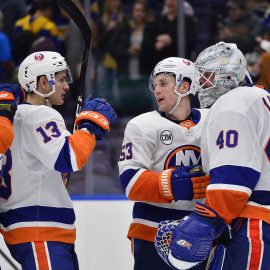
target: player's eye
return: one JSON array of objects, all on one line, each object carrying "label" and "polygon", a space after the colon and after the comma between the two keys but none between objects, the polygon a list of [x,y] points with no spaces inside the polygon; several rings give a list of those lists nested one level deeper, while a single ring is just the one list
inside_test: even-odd
[{"label": "player's eye", "polygon": [[163,87],[165,87],[169,84],[166,82],[160,82],[160,86]]}]

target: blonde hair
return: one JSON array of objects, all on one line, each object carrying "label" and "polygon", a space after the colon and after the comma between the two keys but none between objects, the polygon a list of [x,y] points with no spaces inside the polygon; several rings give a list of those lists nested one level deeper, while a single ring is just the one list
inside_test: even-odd
[{"label": "blonde hair", "polygon": [[[107,26],[110,21],[111,21],[111,17],[112,15],[108,7],[109,3],[110,0],[105,0],[104,8],[103,11],[101,19],[104,25]],[[124,16],[122,8],[122,2],[121,0],[117,0],[119,1],[119,6],[117,12],[117,21],[119,22],[123,21]]]}]

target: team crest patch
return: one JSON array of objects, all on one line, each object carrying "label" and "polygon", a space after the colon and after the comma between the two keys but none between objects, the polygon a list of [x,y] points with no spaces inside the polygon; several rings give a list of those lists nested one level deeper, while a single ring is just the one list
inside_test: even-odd
[{"label": "team crest patch", "polygon": [[37,53],[34,57],[35,60],[38,61],[42,61],[44,59],[44,55],[40,53]]},{"label": "team crest patch", "polygon": [[192,246],[192,244],[186,240],[182,239],[181,239],[177,241],[177,244],[182,247],[187,248],[189,251]]},{"label": "team crest patch", "polygon": [[162,143],[166,145],[170,145],[173,141],[173,136],[171,132],[168,130],[166,130],[162,132],[160,136],[160,139]]}]

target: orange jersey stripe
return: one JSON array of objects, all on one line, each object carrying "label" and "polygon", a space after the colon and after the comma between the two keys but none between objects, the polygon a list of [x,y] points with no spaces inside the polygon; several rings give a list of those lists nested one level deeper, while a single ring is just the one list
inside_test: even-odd
[{"label": "orange jersey stripe", "polygon": [[36,253],[37,261],[38,265],[38,269],[41,270],[50,270],[49,267],[48,263],[48,259],[45,247],[45,243],[43,242],[37,241],[39,242],[34,242],[34,245]]},{"label": "orange jersey stripe", "polygon": [[164,198],[161,194],[159,190],[160,173],[148,170],[146,170],[140,175],[131,189],[127,197],[131,200],[138,201],[150,202],[163,203],[167,203],[171,201],[169,200]]},{"label": "orange jersey stripe", "polygon": [[270,210],[262,206],[246,205],[244,209],[242,211],[240,215],[240,217],[255,219],[259,219],[264,221],[269,224],[270,224]]},{"label": "orange jersey stripe", "polygon": [[13,141],[14,137],[14,133],[12,124],[8,118],[0,116],[0,153],[3,154],[4,154],[11,145]]},{"label": "orange jersey stripe", "polygon": [[248,199],[249,199],[249,195],[247,193],[239,191],[229,190],[213,190],[211,189],[206,191],[206,205],[208,205],[216,211],[225,222],[229,224],[231,223],[233,219],[237,218],[240,214],[245,206]]},{"label": "orange jersey stripe", "polygon": [[26,227],[24,228],[19,228],[13,229],[9,231],[5,231],[1,229],[0,231],[3,236],[5,240],[8,244],[17,244],[29,242],[40,241],[55,241],[74,244],[76,237],[76,229],[66,229],[54,227]]},{"label": "orange jersey stripe", "polygon": [[248,227],[250,240],[251,241],[250,250],[249,270],[258,270],[260,269],[260,265],[262,254],[262,247],[261,234],[260,236],[261,230],[261,226],[262,222],[260,220],[256,220],[252,219],[253,220],[249,220],[248,225],[249,223],[249,229]]},{"label": "orange jersey stripe", "polygon": [[135,238],[144,240],[152,242],[154,242],[155,237],[157,232],[157,228],[152,227],[141,224],[136,223],[132,223],[129,228],[128,234],[128,238],[130,239]]},{"label": "orange jersey stripe", "polygon": [[80,169],[86,164],[88,160],[90,155],[94,149],[96,145],[96,140],[94,135],[92,135],[80,130],[79,130],[69,137],[69,142],[75,154],[77,163],[78,169]]}]

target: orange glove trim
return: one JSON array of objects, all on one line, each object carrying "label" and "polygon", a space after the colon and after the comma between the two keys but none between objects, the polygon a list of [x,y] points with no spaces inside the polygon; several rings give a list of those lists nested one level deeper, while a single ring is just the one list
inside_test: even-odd
[{"label": "orange glove trim", "polygon": [[174,198],[172,193],[171,182],[171,176],[173,169],[168,169],[163,171],[162,171],[159,178],[159,189],[160,193],[165,199],[169,200],[173,200]]},{"label": "orange glove trim", "polygon": [[77,126],[80,125],[81,121],[85,120],[89,120],[95,123],[101,127],[101,128],[105,130],[109,130],[110,129],[109,124],[109,122],[106,117],[99,113],[94,111],[82,111],[78,116],[75,121],[75,123]]},{"label": "orange glove trim", "polygon": [[1,91],[0,94],[0,102],[3,101],[14,101],[14,95],[12,93],[4,91]]}]

